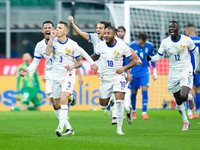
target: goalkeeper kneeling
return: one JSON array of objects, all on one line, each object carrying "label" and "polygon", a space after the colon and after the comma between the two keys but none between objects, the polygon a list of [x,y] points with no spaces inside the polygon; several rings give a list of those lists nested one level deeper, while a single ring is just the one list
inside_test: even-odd
[{"label": "goalkeeper kneeling", "polygon": [[[17,75],[17,82],[16,99],[21,102],[21,105],[17,107],[13,106],[12,105],[11,110],[21,111],[32,110],[40,110],[41,101],[43,97],[41,92],[39,83],[38,78],[37,70],[36,70],[33,72],[26,75],[22,78],[19,74],[19,72],[23,69],[21,68],[26,68],[29,66],[31,59],[31,58],[30,54],[26,53],[23,56],[24,63],[20,65],[19,64]],[[22,89],[20,92],[20,79],[22,79],[23,83]],[[29,106],[30,101],[31,102],[33,103],[33,106]]]}]

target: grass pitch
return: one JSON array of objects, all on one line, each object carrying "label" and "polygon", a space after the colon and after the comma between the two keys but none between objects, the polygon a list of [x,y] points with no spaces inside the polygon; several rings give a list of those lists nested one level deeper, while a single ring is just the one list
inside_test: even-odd
[{"label": "grass pitch", "polygon": [[111,119],[105,116],[102,111],[71,111],[69,114],[70,118],[70,122],[76,134],[72,136],[67,136],[57,137],[55,133],[58,124],[58,120],[55,116],[54,112],[39,112],[34,111],[24,112],[0,112],[0,150],[60,150],[64,149],[71,150],[118,150],[116,149],[125,150],[190,150],[200,150],[200,118],[190,120],[191,125],[188,131],[182,131],[183,122],[177,110],[148,110],[149,120],[141,120],[141,111],[137,111],[137,119],[133,121],[133,125],[129,125],[126,120],[124,120],[123,129],[125,136],[116,135],[116,125],[111,125]]}]

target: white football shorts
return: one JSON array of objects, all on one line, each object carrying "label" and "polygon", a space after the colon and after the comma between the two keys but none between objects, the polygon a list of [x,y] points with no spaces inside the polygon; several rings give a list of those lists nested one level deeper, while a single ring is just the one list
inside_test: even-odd
[{"label": "white football shorts", "polygon": [[169,75],[168,82],[168,90],[169,94],[172,94],[178,92],[181,88],[182,86],[186,86],[190,88],[191,89],[192,89],[193,83],[193,75],[191,74],[188,75],[181,78],[171,78]]},{"label": "white football shorts", "polygon": [[53,97],[56,99],[61,97],[61,93],[63,92],[67,92],[72,94],[73,92],[75,81],[75,74],[67,74],[69,75],[65,76],[65,78],[60,80],[53,80],[53,88],[52,86]]},{"label": "white football shorts", "polygon": [[125,93],[126,91],[126,81],[124,75],[125,74],[122,74],[118,75],[114,76],[116,77],[106,78],[101,78],[100,81],[101,79],[100,92],[100,97],[101,99],[105,99],[111,97],[112,93],[116,92],[120,92]]}]

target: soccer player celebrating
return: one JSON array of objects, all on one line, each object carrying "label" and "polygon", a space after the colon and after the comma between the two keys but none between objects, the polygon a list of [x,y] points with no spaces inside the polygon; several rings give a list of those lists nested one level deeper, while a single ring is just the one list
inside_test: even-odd
[{"label": "soccer player celebrating", "polygon": [[184,103],[184,102],[188,100],[190,109],[192,109],[194,105],[193,101],[193,97],[191,93],[190,92],[192,88],[193,82],[193,73],[192,75],[193,70],[189,51],[192,51],[194,55],[195,59],[195,68],[194,73],[196,74],[200,73],[199,66],[199,52],[192,40],[188,37],[179,33],[180,28],[178,22],[174,21],[171,21],[169,25],[168,29],[170,36],[163,40],[161,44],[157,54],[156,55],[152,57],[149,55],[145,58],[149,61],[159,61],[162,57],[165,52],[168,54],[169,58],[169,70],[168,87],[168,91],[169,93],[174,95],[176,101],[177,107],[178,110],[183,120],[184,124],[182,130],[187,130],[190,125],[186,115]]},{"label": "soccer player celebrating", "polygon": [[[116,100],[117,116],[117,134],[121,135],[125,135],[122,131],[123,118],[124,112],[124,99],[126,80],[125,82],[124,71],[127,69],[131,68],[136,65],[135,57],[134,57],[129,48],[123,41],[115,39],[116,34],[116,30],[114,27],[110,26],[105,29],[104,37],[105,41],[103,41],[99,42],[96,49],[96,53],[91,56],[93,60],[100,60],[101,72],[100,76],[99,76],[101,81],[100,90],[100,95],[99,99],[100,105],[102,109],[106,109],[109,102],[110,97],[114,92]],[[130,63],[122,67],[123,63],[123,56],[127,57],[129,59]],[[127,117],[127,119],[130,124],[132,123],[131,110],[130,108],[127,113],[129,117]]]},{"label": "soccer player celebrating", "polygon": [[[52,90],[52,74],[53,60],[52,55],[48,56],[45,54],[45,50],[48,42],[50,38],[51,33],[54,29],[54,24],[50,21],[46,21],[42,23],[42,27],[43,25],[42,32],[44,36],[44,39],[37,43],[36,48],[35,46],[34,58],[31,64],[26,68],[22,68],[22,70],[18,73],[22,76],[24,76],[28,73],[30,73],[36,69],[39,64],[41,58],[44,57],[46,61],[45,64],[45,70],[46,88],[46,92],[50,99],[52,103],[54,110],[55,113],[57,118],[59,119],[60,109],[60,104],[55,101],[53,97]],[[73,103],[70,105],[74,105],[75,104],[75,100],[73,98]],[[72,97],[71,97],[69,99],[72,103]]]},{"label": "soccer player celebrating", "polygon": [[[195,97],[196,107],[196,109],[195,114],[192,114],[192,110],[188,108],[188,104],[187,102],[187,107],[189,119],[195,118],[199,118],[200,101],[200,74],[195,74],[193,73],[194,78],[193,79],[193,85],[192,92]],[[189,24],[185,26],[185,34],[191,38],[196,46],[197,46],[199,50],[200,47],[200,37],[198,36],[196,36],[195,30],[195,26],[193,24]],[[193,53],[190,52],[192,65],[193,65],[193,70],[195,67],[195,62]]]},{"label": "soccer player celebrating", "polygon": [[[17,94],[16,96],[17,100],[22,100],[21,105],[22,106],[16,107],[11,107],[11,110],[21,111],[30,110],[40,110],[40,104],[41,106],[40,100],[42,100],[42,96],[38,79],[37,70],[34,70],[31,74],[27,75],[23,78],[22,96],[23,97],[19,97],[21,96],[19,88],[20,86],[20,81],[21,77],[19,74],[19,72],[23,69],[21,68],[26,68],[30,65],[31,59],[31,57],[29,53],[25,53],[24,55],[23,53],[23,59],[24,63],[19,66],[18,65],[17,82]],[[31,101],[33,102],[34,106],[28,106]]]},{"label": "soccer player celebrating", "polygon": [[[148,40],[147,42],[147,37],[146,33],[142,32],[138,35],[138,36],[137,40],[132,41],[129,45],[131,48],[135,50],[135,51],[142,61],[142,65],[138,66],[136,66],[132,69],[131,70],[127,70],[127,80],[131,82],[129,85],[129,89],[130,88],[132,92],[131,96],[131,100],[133,112],[132,115],[133,119],[136,119],[136,98],[137,92],[141,85],[142,91],[142,107],[143,105],[142,119],[149,119],[146,112],[147,110],[148,100],[148,96],[149,76],[150,73],[149,70],[149,63],[146,59],[146,56],[149,55],[154,56],[153,51],[153,45]],[[153,70],[153,77],[155,81],[157,77],[157,70],[156,72],[155,62],[152,62]],[[129,62],[126,58],[125,64]]]},{"label": "soccer player celebrating", "polygon": [[[62,136],[62,134],[64,126],[65,126],[67,130],[66,129],[65,135],[71,135],[75,134],[67,118],[68,112],[68,100],[69,96],[73,93],[73,90],[75,82],[75,73],[74,69],[77,68],[81,67],[82,64],[81,59],[81,53],[82,49],[84,51],[81,47],[79,47],[77,43],[67,37],[68,32],[69,28],[67,23],[62,21],[60,21],[57,26],[56,31],[57,32],[52,32],[46,48],[46,55],[49,55],[48,56],[52,54],[55,59],[53,63],[53,68],[52,70],[53,74],[52,79],[53,77],[53,89],[54,97],[57,102],[61,104],[61,108],[60,112],[59,123],[58,127],[56,131],[57,136]],[[96,72],[98,68],[97,67],[95,63],[91,60],[93,64],[92,64],[91,68]],[[55,51],[52,53],[53,49]],[[57,38],[53,37],[57,36]]]}]

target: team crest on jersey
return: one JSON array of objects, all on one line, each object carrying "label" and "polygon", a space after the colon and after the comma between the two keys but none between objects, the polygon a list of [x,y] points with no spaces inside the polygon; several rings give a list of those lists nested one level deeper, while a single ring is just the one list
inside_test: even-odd
[{"label": "team crest on jersey", "polygon": [[148,53],[148,48],[145,48],[145,53]]},{"label": "team crest on jersey", "polygon": [[116,51],[115,50],[114,55],[118,57],[120,54],[120,53]]},{"label": "team crest on jersey", "polygon": [[180,47],[181,49],[185,49],[185,46],[181,44]]},{"label": "team crest on jersey", "polygon": [[70,53],[71,51],[71,50],[67,48],[65,49],[66,53]]}]

